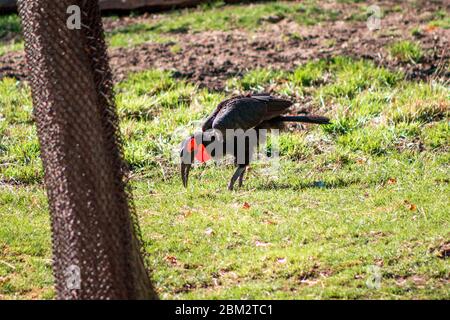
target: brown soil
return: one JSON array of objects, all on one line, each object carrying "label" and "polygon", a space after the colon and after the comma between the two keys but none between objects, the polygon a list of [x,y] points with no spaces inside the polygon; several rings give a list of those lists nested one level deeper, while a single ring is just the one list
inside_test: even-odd
[{"label": "brown soil", "polygon": [[[170,51],[174,43],[159,44],[147,43],[131,48],[115,48],[110,50],[111,63],[116,81],[122,80],[130,72],[138,71],[150,68],[160,68],[174,71],[176,76],[185,77],[202,86],[217,90],[223,89],[227,79],[244,74],[248,70],[260,67],[287,70],[291,70],[306,61],[342,55],[373,60],[377,64],[395,70],[401,70],[411,79],[422,79],[427,80],[435,78],[450,79],[448,66],[450,59],[450,30],[426,27],[432,13],[440,7],[428,3],[426,8],[406,8],[399,12],[391,12],[382,19],[380,31],[370,31],[365,22],[351,21],[336,21],[308,27],[299,25],[291,21],[275,19],[272,23],[259,30],[250,32],[242,30],[176,34],[172,36],[181,48],[177,53]],[[401,62],[390,56],[387,47],[392,43],[404,39],[419,41],[426,55],[419,63]],[[26,72],[23,52],[6,54],[0,58],[0,78],[9,76],[21,79],[26,77]],[[105,26],[107,30],[138,22],[151,21],[159,17],[144,15],[134,18],[126,17],[113,21],[105,18]],[[420,35],[413,37],[410,31],[415,27],[422,27]],[[395,1],[385,1],[384,5],[392,7]]]}]

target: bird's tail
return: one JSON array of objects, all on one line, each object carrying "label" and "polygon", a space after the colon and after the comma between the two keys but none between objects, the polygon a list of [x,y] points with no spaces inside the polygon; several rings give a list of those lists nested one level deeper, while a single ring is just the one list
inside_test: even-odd
[{"label": "bird's tail", "polygon": [[278,122],[297,122],[308,123],[325,125],[330,123],[330,119],[326,117],[320,116],[281,116],[274,119],[272,119]]}]

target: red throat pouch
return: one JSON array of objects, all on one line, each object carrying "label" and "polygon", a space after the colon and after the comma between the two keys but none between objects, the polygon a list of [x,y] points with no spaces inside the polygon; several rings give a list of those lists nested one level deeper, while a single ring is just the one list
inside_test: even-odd
[{"label": "red throat pouch", "polygon": [[200,144],[197,148],[196,158],[199,162],[203,163],[208,161],[212,158],[211,157],[208,153],[205,146],[202,144]]},{"label": "red throat pouch", "polygon": [[192,138],[189,143],[188,150],[190,152],[194,152],[194,151],[197,147],[197,146],[196,142],[194,138]]},{"label": "red throat pouch", "polygon": [[189,152],[193,152],[196,151],[196,155],[195,156],[196,160],[202,163],[206,162],[212,159],[212,158],[207,151],[205,146],[202,144],[198,145],[195,140],[196,139],[192,138],[189,143],[188,148]]}]

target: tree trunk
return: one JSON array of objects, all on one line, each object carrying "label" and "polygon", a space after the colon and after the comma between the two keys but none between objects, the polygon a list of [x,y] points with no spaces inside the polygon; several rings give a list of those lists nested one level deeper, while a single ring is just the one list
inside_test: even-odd
[{"label": "tree trunk", "polygon": [[[97,1],[71,0],[19,0],[19,10],[23,25],[27,63],[29,70],[29,79],[32,91],[34,112],[45,172],[45,183],[49,200],[52,226],[53,266],[58,299],[151,299],[157,297],[150,281],[141,252],[140,234],[132,200],[126,184],[127,169],[123,157],[118,118],[115,110],[111,74],[107,56],[99,7]],[[66,12],[74,5],[82,10],[78,14],[82,21],[80,29],[69,27],[68,18],[72,16]]]}]

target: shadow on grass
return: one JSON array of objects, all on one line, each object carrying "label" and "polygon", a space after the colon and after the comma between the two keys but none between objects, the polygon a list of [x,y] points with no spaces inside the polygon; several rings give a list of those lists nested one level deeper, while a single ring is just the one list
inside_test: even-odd
[{"label": "shadow on grass", "polygon": [[[359,179],[347,180],[342,179],[338,179],[334,181],[306,181],[298,183],[278,182],[274,181],[270,181],[265,183],[261,183],[256,186],[256,190],[286,190],[288,189],[293,190],[318,189],[335,189],[347,187],[353,185],[360,184],[363,182]],[[364,186],[371,184],[365,182]]]}]

